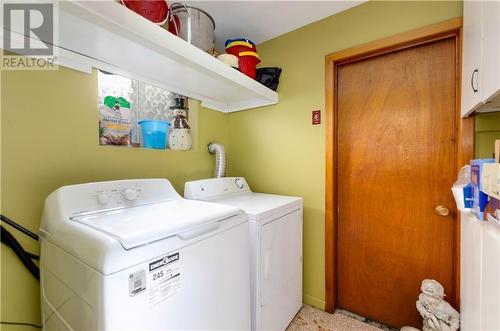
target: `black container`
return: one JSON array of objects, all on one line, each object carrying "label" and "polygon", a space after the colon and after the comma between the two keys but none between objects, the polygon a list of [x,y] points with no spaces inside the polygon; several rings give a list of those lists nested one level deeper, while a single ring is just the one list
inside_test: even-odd
[{"label": "black container", "polygon": [[277,67],[265,67],[261,68],[256,69],[256,80],[267,87],[273,90],[274,91],[276,91],[279,83],[279,79],[282,69]]}]

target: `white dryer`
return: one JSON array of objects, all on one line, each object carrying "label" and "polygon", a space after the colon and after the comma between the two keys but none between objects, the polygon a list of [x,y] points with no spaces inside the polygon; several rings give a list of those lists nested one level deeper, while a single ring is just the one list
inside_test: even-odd
[{"label": "white dryer", "polygon": [[51,194],[46,200],[40,231],[41,237],[41,284],[42,318],[45,330],[246,330],[250,329],[249,236],[247,217],[238,207],[182,199],[166,179],[143,179],[92,183],[62,187]]},{"label": "white dryer", "polygon": [[253,193],[243,177],[227,177],[194,181],[185,183],[185,198],[189,199],[204,200],[241,208],[248,214],[250,221],[250,242],[251,260],[250,264],[251,280],[252,320],[252,330],[264,331],[281,331],[285,330],[302,305],[302,240],[303,202],[302,198],[258,193]]}]

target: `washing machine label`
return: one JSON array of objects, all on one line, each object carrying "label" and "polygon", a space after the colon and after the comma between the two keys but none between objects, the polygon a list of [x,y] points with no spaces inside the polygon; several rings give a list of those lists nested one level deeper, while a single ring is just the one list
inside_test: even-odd
[{"label": "washing machine label", "polygon": [[141,270],[136,272],[129,275],[129,295],[132,297],[146,290],[146,272],[145,270]]},{"label": "washing machine label", "polygon": [[177,252],[163,257],[150,263],[149,264],[149,277],[148,281],[149,285],[149,289],[148,293],[149,297],[149,302],[151,306],[155,306],[168,299],[177,293],[178,293],[181,287],[181,262],[179,252]]}]

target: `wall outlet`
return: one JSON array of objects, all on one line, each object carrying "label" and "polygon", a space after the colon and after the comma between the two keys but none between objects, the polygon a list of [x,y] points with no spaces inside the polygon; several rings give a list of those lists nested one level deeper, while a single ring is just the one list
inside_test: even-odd
[{"label": "wall outlet", "polygon": [[319,110],[313,110],[312,113],[312,125],[317,125],[321,124],[321,111]]}]

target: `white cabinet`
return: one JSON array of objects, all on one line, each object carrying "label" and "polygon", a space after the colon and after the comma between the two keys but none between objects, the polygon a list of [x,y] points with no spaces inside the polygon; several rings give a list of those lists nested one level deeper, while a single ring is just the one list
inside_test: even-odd
[{"label": "white cabinet", "polygon": [[500,225],[496,224],[491,221],[488,221],[485,227],[483,235],[483,265],[482,280],[481,284],[483,289],[481,297],[481,307],[482,313],[481,330],[500,330]]},{"label": "white cabinet", "polygon": [[467,211],[461,214],[461,257],[460,264],[461,268],[460,277],[461,281],[460,292],[460,299],[461,305],[460,309],[461,319],[461,324],[460,329],[464,331],[472,331],[481,329],[481,284],[482,253],[483,229],[486,223],[480,221]]},{"label": "white cabinet", "polygon": [[482,74],[482,33],[481,29],[482,27],[481,20],[483,7],[480,2],[464,1],[463,33],[462,71],[462,116],[466,116],[477,107],[482,104],[481,99],[481,94],[482,90],[480,86],[480,78]]},{"label": "white cabinet", "polygon": [[463,41],[462,64],[462,102],[461,113],[463,117],[467,116],[474,112],[500,111],[500,1],[464,1]]}]

